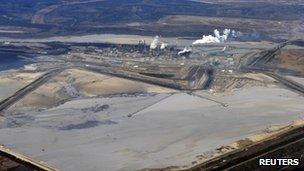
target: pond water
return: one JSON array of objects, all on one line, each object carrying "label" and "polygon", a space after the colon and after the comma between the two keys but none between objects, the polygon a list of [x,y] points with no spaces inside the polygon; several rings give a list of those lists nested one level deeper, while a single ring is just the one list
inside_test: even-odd
[{"label": "pond water", "polygon": [[30,63],[31,62],[21,57],[17,54],[8,53],[4,53],[0,51],[0,71],[6,70],[19,68],[25,65]]}]

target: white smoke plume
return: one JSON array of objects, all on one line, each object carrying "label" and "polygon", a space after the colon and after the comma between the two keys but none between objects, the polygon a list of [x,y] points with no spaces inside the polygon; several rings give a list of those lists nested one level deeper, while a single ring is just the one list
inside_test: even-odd
[{"label": "white smoke plume", "polygon": [[183,54],[192,52],[192,49],[187,47],[186,46],[183,50],[178,52],[178,55],[183,55]]},{"label": "white smoke plume", "polygon": [[193,45],[199,44],[216,43],[222,43],[227,41],[229,36],[230,36],[231,32],[233,34],[237,33],[233,30],[232,32],[230,29],[225,29],[223,30],[223,34],[221,35],[219,31],[216,28],[214,31],[214,36],[212,35],[203,35],[203,38],[201,39],[199,39],[193,42]]},{"label": "white smoke plume", "polygon": [[231,32],[231,30],[230,29],[226,29],[223,31],[223,35],[229,36]]},{"label": "white smoke plume", "polygon": [[156,50],[154,49],[161,48],[159,49],[164,50],[168,45],[168,43],[166,43],[162,41],[161,41],[159,36],[155,36],[155,37],[151,43],[150,46],[151,51],[152,50]]},{"label": "white smoke plume", "polygon": [[160,49],[163,50],[169,45],[166,43],[161,43]]},{"label": "white smoke plume", "polygon": [[224,46],[222,50],[223,52],[226,51],[227,47],[228,46],[226,46],[225,47]]},{"label": "white smoke plume", "polygon": [[159,36],[156,36],[153,41],[152,41],[150,45],[150,49],[152,49],[152,50],[157,48],[157,47],[159,43]]},{"label": "white smoke plume", "polygon": [[214,33],[215,37],[219,39],[220,39],[221,35],[220,37],[220,32],[216,29],[215,28]]}]

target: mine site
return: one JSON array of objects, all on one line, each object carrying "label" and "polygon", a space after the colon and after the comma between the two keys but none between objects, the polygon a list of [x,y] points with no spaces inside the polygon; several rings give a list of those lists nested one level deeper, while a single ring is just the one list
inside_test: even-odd
[{"label": "mine site", "polygon": [[[166,1],[152,0],[56,0],[34,1],[13,0],[0,3],[0,171],[163,171],[246,170],[300,170],[304,168],[304,58],[304,1],[214,0],[170,0]],[[278,165],[266,166],[258,165],[260,159],[299,159],[299,165]]]}]

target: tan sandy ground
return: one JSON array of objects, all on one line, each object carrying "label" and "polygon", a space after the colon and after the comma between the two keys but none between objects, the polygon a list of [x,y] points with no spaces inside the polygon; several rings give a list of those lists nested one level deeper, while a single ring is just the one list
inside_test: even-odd
[{"label": "tan sandy ground", "polygon": [[11,71],[13,72],[1,73],[0,76],[0,100],[4,99],[12,95],[13,95],[13,93],[17,91],[21,88],[25,86],[36,79],[43,74],[41,73],[26,73],[15,71]]},{"label": "tan sandy ground", "polygon": [[281,64],[279,66],[283,67],[284,68],[290,69],[304,73],[304,50],[302,49],[291,49],[289,50],[283,50],[280,55]]},{"label": "tan sandy ground", "polygon": [[149,93],[165,93],[176,92],[175,90],[145,83],[111,76],[86,71],[82,70],[73,69],[65,71],[69,73],[75,78],[74,86],[75,85],[79,91],[79,92],[85,96],[109,95],[115,94],[128,93],[134,93],[138,92]]},{"label": "tan sandy ground", "polygon": [[77,74],[82,75],[82,76],[78,78],[75,82],[75,86],[79,89],[80,92],[86,96],[106,95],[113,94],[130,93],[141,92],[145,92],[164,93],[175,92],[175,90],[158,86],[130,80],[116,77],[112,77],[104,75],[83,71],[78,70],[73,72],[77,72]]},{"label": "tan sandy ground", "polygon": [[66,81],[67,75],[68,74],[63,73],[59,75],[60,76],[54,78],[47,83],[37,89],[19,101],[10,108],[14,108],[39,107],[46,107],[50,105],[56,104],[56,102],[59,102],[67,98],[69,98],[68,97],[61,94],[60,91],[63,87],[67,85]]},{"label": "tan sandy ground", "polygon": [[77,69],[69,69],[61,73],[25,97],[15,104],[12,108],[30,108],[35,107],[42,108],[46,108],[57,105],[74,97],[66,91],[66,87],[73,87],[78,95],[82,97],[90,97],[106,95],[112,95],[126,93],[164,93],[175,92],[175,90],[170,89],[144,83],[105,75],[86,71]]}]

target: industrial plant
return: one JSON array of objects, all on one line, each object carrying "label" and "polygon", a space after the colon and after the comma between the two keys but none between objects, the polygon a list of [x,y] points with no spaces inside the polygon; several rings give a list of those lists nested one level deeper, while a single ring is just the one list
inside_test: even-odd
[{"label": "industrial plant", "polygon": [[304,168],[303,158],[304,132],[304,30],[303,23],[304,5],[302,1],[256,1],[218,0],[214,1],[184,0],[155,1],[137,0],[60,0],[30,1],[15,0],[0,3],[0,171],[129,171],[185,171],[236,170],[300,170]]}]

